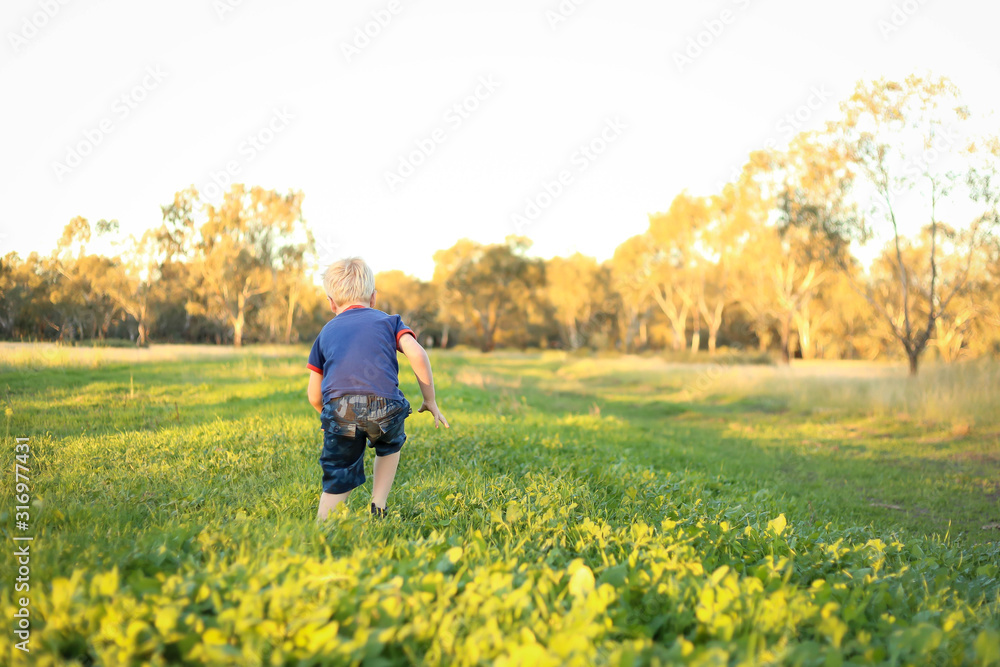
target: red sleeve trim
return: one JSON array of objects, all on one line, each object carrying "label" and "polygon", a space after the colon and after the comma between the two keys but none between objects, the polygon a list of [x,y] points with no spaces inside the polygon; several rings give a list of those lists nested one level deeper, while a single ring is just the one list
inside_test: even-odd
[{"label": "red sleeve trim", "polygon": [[308,369],[321,375],[323,374],[323,371],[315,366],[311,364],[307,364]]},{"label": "red sleeve trim", "polygon": [[397,350],[402,351],[399,342],[402,336],[406,334],[410,334],[416,339],[414,332],[411,329],[407,328],[400,331],[396,334],[396,338]]}]

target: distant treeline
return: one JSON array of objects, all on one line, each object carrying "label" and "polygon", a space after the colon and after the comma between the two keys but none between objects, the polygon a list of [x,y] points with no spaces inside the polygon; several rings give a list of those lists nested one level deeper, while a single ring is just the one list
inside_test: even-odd
[{"label": "distant treeline", "polygon": [[[948,80],[910,77],[903,81],[862,82],[842,107],[844,116],[824,131],[798,135],[786,151],[755,151],[738,177],[710,197],[679,193],[665,212],[650,215],[648,231],[623,241],[606,263],[579,254],[545,260],[529,257],[530,240],[513,235],[499,245],[463,240],[435,254],[434,278],[426,283],[396,270],[377,274],[378,308],[401,315],[423,342],[435,346],[582,348],[622,350],[664,349],[717,352],[721,346],[776,352],[784,358],[907,358],[915,374],[921,354],[930,347],[944,360],[1000,353],[1000,249],[996,234],[1000,196],[1000,139],[967,132],[974,118]],[[0,337],[16,340],[128,339],[142,346],[148,341],[231,344],[310,341],[330,316],[324,295],[311,279],[319,263],[315,240],[301,213],[303,195],[235,185],[220,202],[205,202],[193,188],[178,192],[162,210],[162,221],[140,237],[122,238],[116,221],[72,219],[53,252],[0,258]],[[885,244],[870,266],[863,268],[851,249],[875,237]],[[99,235],[115,239],[116,255],[106,256],[87,252]],[[974,212],[962,220],[942,219],[952,203]],[[898,218],[921,202],[922,225]]]}]

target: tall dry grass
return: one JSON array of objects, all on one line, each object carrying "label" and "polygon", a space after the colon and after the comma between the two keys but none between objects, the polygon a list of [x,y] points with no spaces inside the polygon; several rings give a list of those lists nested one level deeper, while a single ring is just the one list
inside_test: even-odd
[{"label": "tall dry grass", "polygon": [[840,411],[877,417],[897,416],[924,421],[943,423],[1000,424],[1000,364],[995,360],[977,360],[951,364],[936,363],[925,365],[917,377],[910,377],[903,366],[890,364],[819,362],[774,368],[747,367],[726,369],[712,382],[708,392],[763,396],[784,400],[790,409],[815,412]]},{"label": "tall dry grass", "polygon": [[38,369],[58,367],[97,368],[107,364],[124,364],[179,361],[205,359],[235,358],[248,355],[271,357],[282,357],[302,353],[301,348],[275,345],[250,346],[241,349],[211,345],[152,345],[146,348],[128,347],[74,346],[51,343],[32,343],[0,342],[0,368]]}]

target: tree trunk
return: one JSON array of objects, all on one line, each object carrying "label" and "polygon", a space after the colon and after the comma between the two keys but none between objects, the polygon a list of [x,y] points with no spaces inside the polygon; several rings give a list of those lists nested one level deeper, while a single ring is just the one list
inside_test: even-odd
[{"label": "tree trunk", "polygon": [[233,324],[234,334],[234,347],[238,348],[242,346],[243,335],[245,322],[244,314],[241,309]]},{"label": "tree trunk", "polygon": [[674,350],[684,349],[686,335],[686,326],[689,307],[688,301],[684,299],[684,306],[678,309],[673,300],[673,289],[662,290],[658,287],[652,293],[661,310],[667,317],[670,322],[673,336],[672,346]]},{"label": "tree trunk", "polygon": [[819,350],[816,337],[813,335],[818,328],[819,324],[826,318],[827,313],[822,312],[817,316],[813,318],[810,314],[810,301],[807,300],[799,312],[794,317],[795,329],[798,335],[798,344],[803,359],[815,359]]},{"label": "tree trunk", "polygon": [[632,310],[623,307],[623,311],[619,313],[618,319],[619,339],[626,353],[631,353],[633,350],[633,335],[636,316]]},{"label": "tree trunk", "polygon": [[813,348],[813,343],[811,335],[811,324],[805,319],[797,328],[799,344],[803,359],[811,359],[815,356]]},{"label": "tree trunk", "polygon": [[579,347],[579,333],[575,318],[569,321],[567,326],[568,332],[568,345],[571,350],[577,350]]},{"label": "tree trunk", "polygon": [[138,324],[137,346],[142,347],[146,346],[147,342],[148,334],[148,327],[141,319]]},{"label": "tree trunk", "polygon": [[289,298],[289,306],[286,318],[286,323],[284,340],[285,344],[291,344],[291,335],[293,326],[295,309],[297,305],[297,300],[294,295],[294,293],[290,293]]},{"label": "tree trunk", "polygon": [[114,310],[110,310],[109,312],[105,314],[101,327],[101,334],[100,338],[103,340],[107,339],[109,335],[109,330],[113,320],[115,314]]},{"label": "tree trunk", "polygon": [[709,330],[708,341],[708,350],[711,356],[716,353],[718,333],[721,327],[723,322],[724,302],[720,299],[717,303],[715,308],[710,318],[706,318]]},{"label": "tree trunk", "polygon": [[782,319],[781,332],[781,338],[782,360],[784,364],[789,365],[791,360],[790,346],[791,316],[787,316]]},{"label": "tree trunk", "polygon": [[443,330],[441,336],[440,347],[443,349],[447,349],[449,341],[450,325],[446,322],[444,325]]},{"label": "tree trunk", "polygon": [[723,323],[723,319],[721,316],[721,308],[719,311],[719,316],[714,319],[709,325],[708,350],[711,355],[715,355],[717,348],[717,343],[718,333]]},{"label": "tree trunk", "polygon": [[245,324],[245,308],[246,300],[245,295],[241,293],[237,298],[237,315],[233,322],[234,332],[234,347],[238,348],[242,346],[243,333]]},{"label": "tree trunk", "polygon": [[679,350],[683,349],[685,340],[687,316],[686,312],[673,317],[668,314],[668,318],[670,319],[673,336],[673,350]]},{"label": "tree trunk", "polygon": [[480,312],[480,324],[482,331],[482,337],[481,350],[484,352],[490,352],[494,350],[495,346],[494,333],[495,335],[495,327],[491,326],[490,317],[488,312]]},{"label": "tree trunk", "polygon": [[700,314],[696,308],[693,317],[693,327],[691,341],[691,350],[692,354],[696,354],[700,350],[701,332],[701,319]]},{"label": "tree trunk", "polygon": [[907,353],[909,365],[909,376],[914,377],[918,376],[918,371],[920,351],[914,350],[908,350]]}]

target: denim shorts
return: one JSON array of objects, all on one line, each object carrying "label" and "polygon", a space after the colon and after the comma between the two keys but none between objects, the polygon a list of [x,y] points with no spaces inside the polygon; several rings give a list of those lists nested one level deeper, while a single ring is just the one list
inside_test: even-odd
[{"label": "denim shorts", "polygon": [[366,480],[364,469],[364,453],[367,445],[373,447],[377,456],[387,456],[400,451],[406,439],[403,422],[412,411],[407,399],[394,400],[372,395],[346,395],[331,400],[324,405],[321,415],[324,438],[320,461],[323,472],[323,492],[333,494],[341,494],[363,485]]}]

